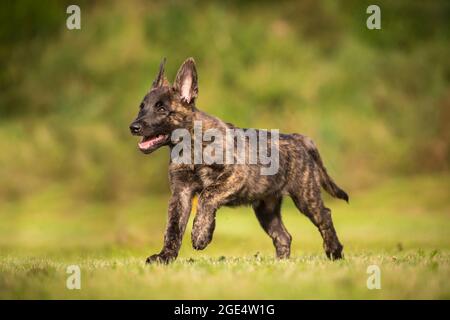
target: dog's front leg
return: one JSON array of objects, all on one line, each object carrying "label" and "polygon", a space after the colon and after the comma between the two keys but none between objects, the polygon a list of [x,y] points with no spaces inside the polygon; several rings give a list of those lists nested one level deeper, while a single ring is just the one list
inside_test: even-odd
[{"label": "dog's front leg", "polygon": [[167,226],[164,237],[164,246],[159,254],[155,254],[147,258],[146,263],[152,263],[156,262],[163,263],[169,263],[177,258],[186,226],[191,210],[191,206],[193,193],[190,189],[184,188],[186,189],[177,189],[173,191],[172,196],[169,202]]},{"label": "dog's front leg", "polygon": [[215,203],[207,201],[199,197],[199,199],[196,216],[195,217],[191,237],[193,248],[197,250],[203,250],[211,242],[213,234],[215,227],[215,217],[218,207]]},{"label": "dog's front leg", "polygon": [[216,184],[205,189],[202,192],[199,196],[196,215],[194,220],[191,238],[194,249],[199,250],[203,250],[211,242],[215,226],[215,218],[217,209],[221,206],[226,203],[228,199],[232,196],[239,185],[230,179],[222,184]]}]

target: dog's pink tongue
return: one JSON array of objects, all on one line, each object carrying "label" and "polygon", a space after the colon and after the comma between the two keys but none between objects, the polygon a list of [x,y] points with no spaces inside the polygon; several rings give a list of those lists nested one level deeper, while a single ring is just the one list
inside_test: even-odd
[{"label": "dog's pink tongue", "polygon": [[[155,144],[161,142],[164,138],[164,136],[162,135],[158,135],[158,136],[151,139],[145,140],[147,141],[141,141],[138,145],[140,149],[147,149],[151,147]],[[146,139],[144,138],[142,138],[142,140]]]},{"label": "dog's pink tongue", "polygon": [[138,144],[139,148],[143,149],[147,149],[151,147],[153,143],[153,140],[149,140],[141,142]]}]

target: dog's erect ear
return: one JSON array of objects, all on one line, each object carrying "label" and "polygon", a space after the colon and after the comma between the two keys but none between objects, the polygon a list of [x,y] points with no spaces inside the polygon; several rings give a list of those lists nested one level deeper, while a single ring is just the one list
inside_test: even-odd
[{"label": "dog's erect ear", "polygon": [[198,94],[198,81],[196,68],[194,58],[188,58],[181,66],[177,73],[177,75],[174,84],[174,88],[180,95],[182,100],[186,101],[188,104],[195,100]]},{"label": "dog's erect ear", "polygon": [[153,81],[152,88],[155,88],[163,86],[168,84],[168,82],[164,75],[165,64],[166,62],[166,58],[163,58],[163,59],[160,64],[159,72],[155,80]]}]

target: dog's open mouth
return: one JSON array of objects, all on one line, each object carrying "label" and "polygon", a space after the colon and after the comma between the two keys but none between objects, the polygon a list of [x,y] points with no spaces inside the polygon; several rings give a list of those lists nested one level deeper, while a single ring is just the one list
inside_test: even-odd
[{"label": "dog's open mouth", "polygon": [[153,150],[167,142],[169,135],[165,135],[161,134],[162,135],[152,136],[143,136],[141,140],[138,144],[139,149],[144,152]]}]

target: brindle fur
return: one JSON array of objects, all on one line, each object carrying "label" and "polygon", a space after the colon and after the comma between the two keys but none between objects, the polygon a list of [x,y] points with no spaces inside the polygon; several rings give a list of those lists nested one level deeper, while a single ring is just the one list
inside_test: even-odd
[{"label": "brindle fur", "polygon": [[[168,263],[177,257],[190,214],[193,196],[198,195],[197,209],[191,236],[193,248],[203,250],[212,241],[215,224],[216,212],[222,206],[251,205],[261,226],[273,241],[278,259],[289,258],[292,238],[283,223],[280,210],[283,196],[288,195],[292,198],[297,208],[311,220],[321,234],[326,255],[331,259],[342,259],[342,246],[338,239],[331,217],[331,211],[325,207],[321,197],[321,186],[333,196],[348,201],[348,195],[336,185],[327,173],[316,147],[309,137],[298,134],[280,134],[279,145],[279,171],[273,175],[260,175],[260,164],[191,165],[170,163],[169,168],[170,189],[172,194],[169,204],[167,226],[164,237],[164,245],[160,253],[147,257],[147,263],[159,262]],[[197,74],[194,60],[190,57],[180,67],[173,86],[164,78],[164,61],[150,91],[145,95],[139,114],[130,127],[134,135],[147,136],[155,136],[161,134],[171,134],[172,130],[179,128],[185,128],[193,132],[193,121],[202,121],[203,130],[214,128],[224,131],[228,128],[234,128],[232,124],[226,123],[197,109],[195,105],[195,99],[198,93]],[[171,149],[175,146],[169,139],[159,146],[166,145]],[[164,110],[155,108],[163,103]]]}]

